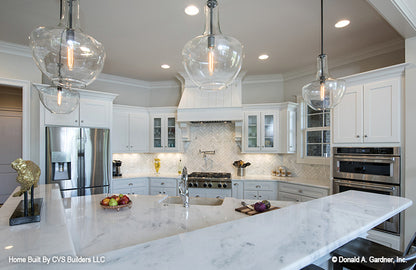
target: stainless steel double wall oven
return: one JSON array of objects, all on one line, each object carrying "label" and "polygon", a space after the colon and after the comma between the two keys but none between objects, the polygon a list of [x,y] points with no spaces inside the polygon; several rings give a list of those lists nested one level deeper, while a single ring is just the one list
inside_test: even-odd
[{"label": "stainless steel double wall oven", "polygon": [[[400,147],[335,147],[333,150],[333,192],[337,193],[349,190],[355,190],[395,196],[401,196],[400,157]],[[399,215],[397,215],[376,227],[376,229],[386,232],[398,235],[400,232],[400,220]]]}]

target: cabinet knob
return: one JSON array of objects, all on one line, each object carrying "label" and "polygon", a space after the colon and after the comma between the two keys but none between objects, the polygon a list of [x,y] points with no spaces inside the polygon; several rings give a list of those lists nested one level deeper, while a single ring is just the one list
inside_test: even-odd
[{"label": "cabinet knob", "polygon": [[161,194],[161,191],[159,191],[159,194]]},{"label": "cabinet knob", "polygon": [[234,183],[234,186],[238,186],[239,184],[238,183]]},{"label": "cabinet knob", "polygon": [[131,186],[134,184],[132,183],[127,184],[130,186]]},{"label": "cabinet knob", "polygon": [[221,198],[219,197],[221,196],[216,196],[217,199]]},{"label": "cabinet knob", "polygon": [[254,194],[254,198],[257,198],[256,194],[255,196]]},{"label": "cabinet knob", "polygon": [[162,182],[161,181],[161,185],[164,185],[166,183]]},{"label": "cabinet knob", "polygon": [[365,135],[363,136],[366,138],[369,136]]},{"label": "cabinet knob", "polygon": [[195,197],[200,197],[200,195],[196,195]]},{"label": "cabinet knob", "polygon": [[300,190],[297,192],[302,193],[303,193],[303,190]]},{"label": "cabinet knob", "polygon": [[360,138],[360,135],[356,135],[356,138]]},{"label": "cabinet knob", "polygon": [[129,146],[126,146],[126,148],[129,148]]},{"label": "cabinet knob", "polygon": [[75,123],[79,122],[77,121],[79,120],[75,120]]},{"label": "cabinet knob", "polygon": [[261,188],[261,186],[260,185],[256,185],[256,188]]},{"label": "cabinet knob", "polygon": [[263,196],[259,195],[259,199],[260,198]]},{"label": "cabinet knob", "polygon": [[83,119],[82,121],[81,119],[81,123],[84,123]]}]

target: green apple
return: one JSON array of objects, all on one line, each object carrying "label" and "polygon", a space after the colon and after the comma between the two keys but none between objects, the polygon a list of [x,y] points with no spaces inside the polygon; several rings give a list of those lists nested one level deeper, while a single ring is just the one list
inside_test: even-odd
[{"label": "green apple", "polygon": [[108,205],[111,206],[117,206],[118,204],[118,202],[113,198],[111,198]]}]

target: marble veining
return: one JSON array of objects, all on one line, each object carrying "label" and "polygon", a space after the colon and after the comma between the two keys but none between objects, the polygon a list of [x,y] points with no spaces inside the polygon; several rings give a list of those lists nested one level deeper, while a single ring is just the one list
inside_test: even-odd
[{"label": "marble veining", "polygon": [[[163,269],[299,269],[326,255],[333,250],[358,236],[365,234],[368,230],[410,206],[412,202],[405,198],[354,191],[349,191],[302,203],[294,204],[286,202],[286,207],[251,217],[234,211],[241,201],[233,198],[226,198],[221,206],[191,206],[188,210],[179,205],[166,205],[162,202],[165,196],[132,195],[133,207],[119,212],[102,209],[99,205],[100,195],[71,198],[65,210],[61,204],[47,209],[45,217],[40,224],[16,229],[25,231],[25,238],[20,238],[18,232],[13,232],[4,224],[5,218],[18,202],[10,199],[5,203],[6,209],[0,208],[1,226],[0,236],[2,241],[12,241],[18,248],[12,251],[14,255],[44,255],[65,254],[81,256],[93,256],[106,258],[104,264],[60,264],[50,265],[50,269],[112,269],[116,268]],[[8,269],[28,269],[26,264],[9,264],[6,260],[10,253],[1,252],[1,265]],[[38,253],[25,246],[26,242],[35,243],[40,240],[43,235],[47,241],[38,244]],[[43,264],[30,265],[31,269],[45,268]],[[56,200],[56,190],[44,196],[53,196]],[[52,222],[48,216],[56,216],[58,221]]]}]

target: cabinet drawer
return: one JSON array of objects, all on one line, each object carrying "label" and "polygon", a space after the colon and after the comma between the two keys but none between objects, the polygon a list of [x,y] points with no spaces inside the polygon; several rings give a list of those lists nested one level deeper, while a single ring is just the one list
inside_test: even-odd
[{"label": "cabinet drawer", "polygon": [[244,189],[247,190],[276,190],[277,193],[277,182],[271,181],[246,181],[244,184]]},{"label": "cabinet drawer", "polygon": [[244,199],[249,200],[256,200],[260,199],[258,197],[258,192],[256,191],[244,191]]},{"label": "cabinet drawer", "polygon": [[148,179],[146,178],[132,178],[130,179],[124,179],[114,180],[112,181],[113,189],[124,188],[129,188],[144,187],[148,187]]},{"label": "cabinet drawer", "polygon": [[163,195],[174,196],[178,195],[176,193],[176,188],[168,187],[169,188],[163,187],[165,188],[155,187],[150,187],[150,195],[158,195],[162,194]]},{"label": "cabinet drawer", "polygon": [[328,190],[326,189],[315,187],[306,186],[294,184],[286,183],[280,183],[279,187],[279,191],[289,193],[296,194],[304,196],[306,196],[314,198],[318,198],[323,197],[328,195]]},{"label": "cabinet drawer", "polygon": [[148,189],[148,187],[137,187],[135,188],[113,188],[113,193],[116,194],[125,194],[129,195],[130,194],[147,195],[149,194]]},{"label": "cabinet drawer", "polygon": [[150,181],[150,186],[155,187],[172,187],[176,188],[177,184],[177,183],[176,179],[162,178],[151,178]]}]

